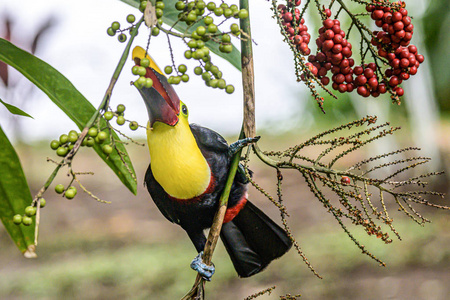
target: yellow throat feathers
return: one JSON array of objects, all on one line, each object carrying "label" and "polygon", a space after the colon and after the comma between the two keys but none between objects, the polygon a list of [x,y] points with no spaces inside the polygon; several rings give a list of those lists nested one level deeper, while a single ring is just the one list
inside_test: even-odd
[{"label": "yellow throat feathers", "polygon": [[147,136],[151,160],[151,170],[156,180],[170,196],[179,199],[187,200],[199,196],[205,192],[209,185],[211,178],[211,170],[206,160],[202,154],[190,129],[188,121],[186,116],[180,113],[179,120],[175,126],[170,126],[160,122],[155,122],[152,129],[148,125]]}]

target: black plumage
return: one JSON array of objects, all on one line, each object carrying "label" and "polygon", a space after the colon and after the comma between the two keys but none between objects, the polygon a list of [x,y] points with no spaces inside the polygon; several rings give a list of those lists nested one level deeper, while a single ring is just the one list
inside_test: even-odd
[{"label": "black plumage", "polygon": [[[198,146],[209,165],[214,183],[213,189],[191,200],[178,200],[169,196],[155,179],[149,165],[145,177],[145,182],[148,190],[154,202],[165,217],[172,222],[181,226],[188,234],[198,252],[203,251],[206,242],[206,238],[203,231],[211,226],[219,204],[219,199],[225,185],[231,161],[231,156],[227,142],[217,133],[207,128],[191,123],[190,127]],[[285,231],[251,203],[248,201],[233,220],[223,225],[221,237],[239,276],[247,277],[257,273],[265,268],[272,260],[281,256],[291,248],[292,243]],[[228,210],[244,202],[247,190],[247,181],[244,175],[237,172],[230,194],[228,202]]]}]

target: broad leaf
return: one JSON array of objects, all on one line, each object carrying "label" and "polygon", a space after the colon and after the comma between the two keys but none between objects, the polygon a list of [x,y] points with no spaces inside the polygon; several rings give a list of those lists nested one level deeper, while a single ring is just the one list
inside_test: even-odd
[{"label": "broad leaf", "polygon": [[[74,87],[70,81],[50,65],[29,53],[0,38],[0,59],[16,69],[26,77],[46,94],[69,118],[73,120],[81,131],[96,111],[90,102]],[[117,148],[125,155],[124,160],[129,167],[129,171],[125,166],[116,151],[115,151],[108,156],[102,151],[100,146],[96,145],[94,148],[97,153],[134,195],[137,191],[137,186],[135,172],[124,145],[120,143],[116,143]],[[113,133],[115,139],[119,141],[119,137],[114,133]],[[106,124],[102,120],[102,126]]]},{"label": "broad leaf", "polygon": [[10,113],[14,114],[28,117],[32,118],[34,118],[22,110],[13,105],[6,103],[0,99],[0,102],[7,108]]},{"label": "broad leaf", "polygon": [[[206,26],[202,20],[189,28],[186,24],[181,22],[176,23],[178,20],[178,15],[180,12],[175,7],[175,3],[179,0],[164,0],[165,7],[164,9],[164,13],[162,18],[164,23],[172,27],[175,24],[174,28],[181,33],[187,33],[191,34],[199,25]],[[211,41],[204,43],[212,52],[221,57],[229,62],[241,72],[241,56],[239,51],[233,44],[233,49],[231,53],[223,53],[219,51],[219,44]],[[120,0],[134,7],[138,8],[141,0]]]},{"label": "broad leaf", "polygon": [[35,219],[33,216],[33,222],[30,226],[20,225],[13,224],[13,215],[18,214],[23,215],[25,208],[30,205],[32,201],[32,197],[17,154],[0,126],[0,218],[6,229],[17,246],[27,257],[34,257],[34,235]]}]

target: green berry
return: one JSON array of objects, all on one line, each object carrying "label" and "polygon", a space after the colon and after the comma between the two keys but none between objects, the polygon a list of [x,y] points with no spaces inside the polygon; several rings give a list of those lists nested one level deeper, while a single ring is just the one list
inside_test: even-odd
[{"label": "green berry", "polygon": [[232,33],[236,34],[241,31],[240,30],[240,29],[238,24],[234,23],[232,25],[231,23],[230,29]]},{"label": "green berry", "polygon": [[201,75],[203,72],[202,68],[198,66],[194,68],[194,73],[197,75]]},{"label": "green berry", "polygon": [[69,198],[69,200],[74,198],[76,194],[76,189],[71,187],[72,188],[67,189],[64,195],[68,200]]},{"label": "green berry", "polygon": [[17,214],[15,215],[14,215],[13,219],[13,223],[17,225],[20,225],[22,222],[22,215],[18,214]]},{"label": "green berry", "polygon": [[216,73],[215,76],[217,79],[221,79],[223,74],[222,73],[221,71],[220,71]]},{"label": "green berry", "polygon": [[216,66],[211,66],[210,70],[213,75],[217,74],[219,71],[218,67]]},{"label": "green berry", "polygon": [[126,41],[127,39],[126,35],[122,33],[122,35],[121,33],[118,37],[118,41],[122,43]]},{"label": "green berry", "polygon": [[205,52],[200,49],[196,50],[193,54],[193,58],[198,60],[202,58],[203,58],[203,57],[205,54]]},{"label": "green berry", "polygon": [[146,8],[147,4],[147,1],[142,1],[141,3],[140,1],[139,10],[142,12],[144,12]]},{"label": "green berry", "polygon": [[62,134],[59,139],[61,145],[62,145],[68,142],[68,135],[66,134]]},{"label": "green berry", "polygon": [[182,64],[178,66],[178,70],[179,72],[184,74],[187,70],[187,69],[186,65]]},{"label": "green berry", "polygon": [[153,27],[151,32],[152,36],[158,36],[160,32],[160,29],[157,27]]},{"label": "green berry", "polygon": [[164,9],[165,7],[165,5],[163,1],[157,1],[155,7],[160,9]]},{"label": "green berry", "polygon": [[214,14],[217,16],[219,16],[223,15],[223,8],[220,7],[216,7],[214,10]]},{"label": "green berry", "polygon": [[84,138],[81,144],[82,147],[83,145],[83,147],[87,145],[87,138]]},{"label": "green berry", "polygon": [[119,104],[116,109],[117,113],[122,113],[124,112],[126,108],[123,104]]},{"label": "green berry", "polygon": [[173,70],[174,69],[170,66],[166,66],[164,69],[164,72],[167,74],[171,74]]},{"label": "green berry", "polygon": [[158,19],[162,17],[163,15],[163,10],[159,8],[156,8],[155,11],[156,16]]},{"label": "green berry", "polygon": [[60,144],[60,142],[56,140],[52,140],[50,144],[51,149],[55,150],[59,148]]},{"label": "green berry", "polygon": [[218,79],[212,79],[211,81],[210,79],[209,85],[210,83],[210,87],[215,88],[217,88],[218,83]]},{"label": "green berry", "polygon": [[225,44],[227,45],[223,45],[223,50],[224,50],[223,52],[227,53],[231,53],[233,48],[231,44]]},{"label": "green berry", "polygon": [[204,1],[202,0],[197,0],[196,3],[196,5],[197,9],[202,10],[204,10],[206,7],[206,5]]},{"label": "green berry", "polygon": [[135,16],[133,14],[129,14],[126,19],[128,23],[132,24],[133,23],[135,22]]},{"label": "green berry", "polygon": [[114,151],[113,150],[112,146],[108,145],[104,145],[102,148],[102,150],[104,153],[109,155],[110,154]]},{"label": "green berry", "polygon": [[201,36],[205,35],[206,31],[206,28],[204,26],[200,26],[198,27],[197,27],[196,31],[199,36]]},{"label": "green berry", "polygon": [[197,18],[197,14],[193,11],[192,11],[190,12],[189,12],[186,18],[186,21],[191,22],[195,22]]},{"label": "green berry", "polygon": [[204,72],[202,75],[202,79],[206,82],[210,81],[211,77],[210,73],[208,72]]},{"label": "green berry", "polygon": [[96,129],[98,128],[92,127],[88,130],[88,135],[92,137],[96,137],[98,134],[98,130]]},{"label": "green berry", "polygon": [[108,28],[107,29],[107,34],[110,36],[114,36],[116,33],[116,31],[110,27]]},{"label": "green berry", "polygon": [[239,18],[240,19],[244,19],[248,18],[249,14],[247,10],[245,9],[241,9],[238,14]]},{"label": "green berry", "polygon": [[206,71],[210,71],[212,66],[212,63],[211,62],[207,62],[204,67],[204,68]]},{"label": "green berry", "polygon": [[189,75],[185,74],[184,73],[181,77],[181,80],[184,82],[188,82],[189,80]]},{"label": "green berry", "polygon": [[225,18],[229,18],[232,17],[233,13],[233,11],[229,8],[225,8],[227,9],[224,9],[223,13],[225,17]]},{"label": "green berry", "polygon": [[144,86],[147,88],[151,88],[153,85],[153,80],[150,78],[145,78],[145,82]]},{"label": "green berry", "polygon": [[142,66],[139,66],[137,69],[137,75],[141,76],[145,76],[146,74],[146,68]]},{"label": "green berry", "polygon": [[55,192],[59,194],[62,194],[63,193],[65,188],[64,185],[60,184],[59,184],[55,186]]},{"label": "green berry", "polygon": [[207,29],[209,33],[212,33],[213,34],[217,32],[218,31],[218,27],[214,24],[209,24]]},{"label": "green berry", "polygon": [[[102,132],[99,132],[97,136],[98,140],[102,142],[106,140],[108,137],[108,133],[104,131],[100,131]],[[120,115],[118,118],[121,117]],[[122,117],[123,119],[123,116]]]},{"label": "green berry", "polygon": [[214,19],[212,17],[208,16],[207,15],[204,19],[204,21],[205,25],[209,25],[213,23],[214,21]]},{"label": "green berry", "polygon": [[190,40],[187,45],[189,46],[187,47],[193,48],[197,48],[197,41],[195,40]]},{"label": "green berry", "polygon": [[132,69],[132,74],[134,75],[138,75],[138,72],[137,74],[139,67],[140,66],[133,66]]},{"label": "green berry", "polygon": [[228,4],[224,2],[219,6],[223,9],[225,9],[229,8]]},{"label": "green berry", "polygon": [[185,58],[187,59],[191,59],[192,57],[192,51],[190,50],[186,50],[184,53]]},{"label": "green berry", "polygon": [[221,41],[224,43],[229,43],[231,42],[231,38],[229,34],[226,34],[222,35]]},{"label": "green berry", "polygon": [[206,7],[209,11],[214,11],[215,7],[216,9],[216,4],[213,2],[209,2]]},{"label": "green berry", "polygon": [[175,5],[175,7],[176,9],[181,11],[182,9],[183,11],[186,5],[183,1],[178,1]]},{"label": "green berry", "polygon": [[86,143],[87,146],[89,147],[93,147],[95,145],[95,141],[92,137],[88,137]]},{"label": "green berry", "polygon": [[57,155],[62,157],[66,156],[69,150],[67,147],[59,147],[56,151]]},{"label": "green berry", "polygon": [[120,124],[120,126],[125,124],[125,118],[123,116],[119,116],[118,118],[117,116],[116,122],[119,126]]},{"label": "green berry", "polygon": [[146,77],[142,76],[140,76],[136,82],[135,80],[135,86],[139,88],[140,90],[144,85],[145,87],[146,81]]},{"label": "green berry", "polygon": [[25,209],[25,215],[29,216],[30,217],[35,215],[37,210],[36,211],[36,207],[32,206],[27,206]]},{"label": "green berry", "polygon": [[105,119],[109,121],[110,120],[114,117],[114,113],[111,111],[106,111],[103,116],[104,116]]},{"label": "green berry", "polygon": [[78,140],[78,133],[74,132],[76,133],[71,134],[73,133],[69,134],[68,139],[69,142],[74,143]]},{"label": "green berry", "polygon": [[142,58],[140,61],[140,65],[145,68],[149,66],[150,64],[150,60],[147,58]]},{"label": "green berry", "polygon": [[22,221],[23,225],[27,226],[31,225],[33,221],[31,220],[33,219],[27,216],[23,216]]},{"label": "green berry", "polygon": [[130,121],[129,128],[134,131],[138,129],[138,123],[136,121],[132,121],[131,123]]},{"label": "green berry", "polygon": [[205,47],[205,42],[201,40],[199,40],[198,39],[196,48],[201,49]]},{"label": "green berry", "polygon": [[226,88],[226,93],[231,94],[234,92],[234,86],[232,85],[227,85]]},{"label": "green berry", "polygon": [[39,203],[40,201],[40,208],[42,208],[46,206],[46,200],[44,198],[40,198]]},{"label": "green berry", "polygon": [[177,85],[178,84],[181,82],[181,77],[179,76],[173,76],[172,83],[173,84]]},{"label": "green berry", "polygon": [[120,23],[116,21],[111,24],[111,28],[115,31],[120,29]]},{"label": "green berry", "polygon": [[223,79],[219,79],[217,85],[218,88],[221,89],[225,89],[226,87],[226,81]]}]

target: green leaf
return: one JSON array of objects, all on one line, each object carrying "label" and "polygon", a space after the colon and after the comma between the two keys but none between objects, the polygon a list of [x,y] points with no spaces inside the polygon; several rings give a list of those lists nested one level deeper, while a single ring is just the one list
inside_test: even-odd
[{"label": "green leaf", "polygon": [[0,101],[10,112],[10,113],[14,114],[28,117],[33,118],[33,117],[28,114],[15,106],[14,106],[10,104],[6,103],[0,99]]},{"label": "green leaf", "polygon": [[20,250],[28,257],[34,257],[34,232],[35,218],[33,218],[33,223],[29,226],[14,224],[12,220],[15,214],[24,214],[25,207],[29,206],[33,200],[17,154],[14,148],[0,126],[0,218],[9,234]]},{"label": "green leaf", "polygon": [[[172,27],[175,24],[174,28],[182,34],[186,33],[190,34],[195,31],[198,26],[205,26],[204,22],[201,21],[192,26],[188,27],[185,22],[178,22],[177,24],[179,11],[175,7],[175,3],[179,0],[164,0],[165,7],[164,9],[164,13],[162,18],[164,23]],[[215,42],[209,41],[204,44],[212,51],[212,52],[221,57],[229,62],[241,72],[241,56],[239,51],[233,44],[233,49],[231,53],[222,53],[219,49],[219,44]],[[138,8],[141,0],[120,0],[134,7]]]},{"label": "green leaf", "polygon": [[[96,110],[88,100],[74,87],[70,81],[50,65],[31,54],[0,38],[0,59],[16,69],[26,77],[46,94],[69,118],[73,120],[81,131],[96,111]],[[137,191],[137,185],[135,173],[125,147],[122,143],[116,143],[118,150],[123,153],[124,159],[129,168],[129,171],[124,164],[116,151],[108,156],[102,152],[100,145],[93,147],[97,153],[114,172],[129,190],[135,195]],[[113,132],[114,139],[119,140],[117,134]],[[101,126],[107,124],[102,119]]]}]

